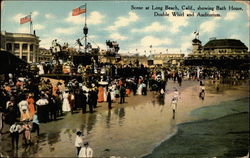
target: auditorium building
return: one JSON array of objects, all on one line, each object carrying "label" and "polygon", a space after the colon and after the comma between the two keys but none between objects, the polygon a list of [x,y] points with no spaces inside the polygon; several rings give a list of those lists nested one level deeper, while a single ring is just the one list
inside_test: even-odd
[{"label": "auditorium building", "polygon": [[214,38],[209,40],[203,47],[201,42],[199,39],[195,38],[192,42],[193,50],[192,48],[192,53],[190,54],[189,55],[190,58],[207,59],[245,59],[249,58],[249,53],[248,49],[245,45],[245,44],[240,41],[241,40],[233,39],[216,39]]},{"label": "auditorium building", "polygon": [[244,43],[237,39],[218,39],[214,38],[209,40],[203,47],[202,43],[199,39],[195,38],[192,42],[192,53],[188,55],[188,56],[185,60],[185,65],[202,66],[215,67],[219,68],[232,69],[246,69],[249,67],[249,63],[250,53],[248,50],[248,48]]}]

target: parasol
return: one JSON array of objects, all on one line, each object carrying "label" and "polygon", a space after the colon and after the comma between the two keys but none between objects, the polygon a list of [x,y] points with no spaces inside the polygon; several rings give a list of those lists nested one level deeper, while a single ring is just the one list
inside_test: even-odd
[{"label": "parasol", "polygon": [[101,81],[97,83],[100,85],[101,85],[105,86],[109,84],[107,83],[109,82]]}]

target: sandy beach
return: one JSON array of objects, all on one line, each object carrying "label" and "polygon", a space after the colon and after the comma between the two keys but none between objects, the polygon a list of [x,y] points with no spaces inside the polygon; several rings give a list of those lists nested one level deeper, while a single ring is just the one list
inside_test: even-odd
[{"label": "sandy beach", "polygon": [[[85,140],[89,142],[94,151],[94,157],[101,157],[117,156],[126,157],[141,157],[149,154],[157,149],[161,143],[168,139],[171,140],[178,135],[177,129],[183,128],[187,128],[185,123],[207,119],[204,114],[200,116],[191,112],[195,109],[207,107],[210,105],[216,105],[222,102],[235,100],[249,96],[248,91],[248,83],[243,83],[240,85],[230,87],[222,88],[218,92],[214,92],[213,87],[206,87],[206,95],[203,101],[198,96],[200,87],[198,81],[184,81],[182,87],[180,87],[170,79],[167,86],[167,92],[164,100],[160,100],[153,92],[149,92],[147,96],[131,96],[126,98],[126,103],[122,104],[114,103],[112,111],[108,111],[107,103],[100,103],[94,115],[89,113],[83,115],[80,112],[72,115],[68,113],[57,121],[41,124],[41,135],[38,140],[34,135],[33,139],[34,145],[27,148],[22,148],[17,152],[11,152],[10,148],[10,139],[7,134],[2,137],[2,142],[7,145],[3,146],[2,143],[0,149],[9,155],[22,156],[30,156],[41,157],[45,156],[54,157],[70,157],[75,156],[75,149],[74,145],[75,133],[78,129],[84,132]],[[172,110],[170,106],[170,102],[174,91],[175,86],[181,93],[177,108],[176,118],[172,120]],[[179,144],[180,140],[173,140],[171,144]],[[192,145],[183,142],[183,147]],[[237,121],[244,122],[244,116]],[[198,126],[193,130],[199,132],[200,131]],[[234,114],[238,114],[237,109]],[[223,115],[225,118],[228,114]],[[219,119],[216,117],[211,119]],[[234,116],[229,116],[233,118]]]}]

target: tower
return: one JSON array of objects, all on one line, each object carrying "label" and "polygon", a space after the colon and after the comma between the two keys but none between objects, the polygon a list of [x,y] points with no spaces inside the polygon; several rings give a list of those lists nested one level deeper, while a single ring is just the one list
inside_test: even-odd
[{"label": "tower", "polygon": [[198,39],[196,38],[192,40],[192,53],[196,54],[201,53],[202,45],[201,41]]}]

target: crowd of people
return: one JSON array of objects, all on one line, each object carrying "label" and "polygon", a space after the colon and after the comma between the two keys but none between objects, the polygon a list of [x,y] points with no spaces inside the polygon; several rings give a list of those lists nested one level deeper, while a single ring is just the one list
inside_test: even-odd
[{"label": "crowd of people", "polygon": [[4,118],[4,122],[1,120],[1,131],[4,123],[10,125],[10,131],[12,139],[12,147],[18,149],[18,142],[19,134],[22,134],[24,139],[24,144],[26,145],[31,143],[31,132],[36,131],[38,137],[40,132],[39,124],[52,121],[63,115],[63,113],[69,112],[73,114],[77,109],[81,109],[82,113],[86,113],[88,108],[88,112],[93,113],[97,107],[97,103],[108,102],[108,109],[112,109],[112,102],[118,101],[121,104],[125,103],[125,97],[131,95],[132,92],[135,95],[147,95],[147,86],[151,87],[156,84],[162,86],[161,80],[149,85],[150,81],[148,76],[135,76],[126,78],[126,76],[115,79],[103,75],[100,80],[96,79],[87,83],[82,80],[75,78],[62,82],[53,82],[49,79],[39,77],[27,74],[12,74],[10,73],[4,77],[0,85],[0,105],[1,117]]},{"label": "crowd of people", "polygon": [[[243,79],[247,77],[248,73],[244,72],[239,72],[232,74],[214,69],[210,69],[193,67],[185,67],[178,70],[172,70],[164,68],[154,68],[150,69],[143,66],[135,68],[128,65],[121,67],[112,67],[111,71],[103,71],[100,76],[95,77],[91,76],[88,76],[82,79],[71,77],[72,78],[63,82],[28,74],[6,74],[4,80],[1,80],[0,87],[0,134],[4,123],[10,126],[9,130],[12,138],[12,147],[18,149],[19,135],[22,134],[25,145],[32,143],[31,132],[36,131],[38,137],[40,133],[39,124],[49,122],[55,120],[59,117],[68,112],[72,114],[76,111],[80,109],[83,114],[87,112],[92,113],[97,109],[98,103],[107,102],[107,108],[112,110],[112,102],[118,102],[121,104],[126,103],[126,97],[132,95],[141,95],[146,96],[149,90],[157,92],[161,96],[165,96],[167,81],[171,79],[175,82],[177,81],[181,88],[183,79],[194,80],[199,80],[201,90],[198,96],[204,101],[205,93],[205,84],[203,81],[208,78],[209,79],[225,81],[229,74],[235,79]],[[180,99],[180,95],[177,89],[175,89],[174,96],[172,97],[171,104],[173,111],[173,118],[174,120],[177,107],[178,99]],[[81,155],[82,147],[87,147],[89,143],[81,143],[82,145],[77,147],[78,155]],[[76,134],[81,138],[81,133]],[[85,78],[89,78],[86,83]],[[5,118],[3,123],[3,118]]]}]

